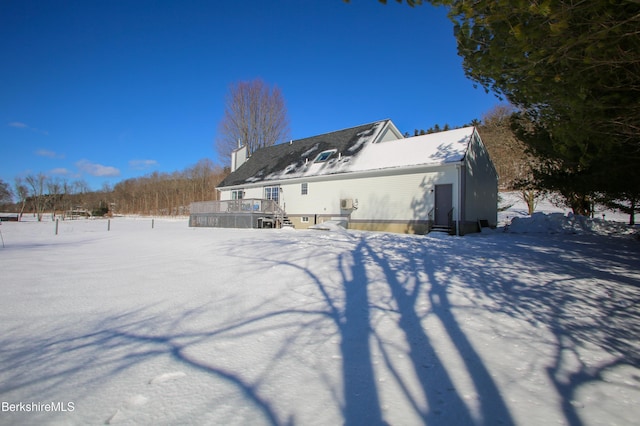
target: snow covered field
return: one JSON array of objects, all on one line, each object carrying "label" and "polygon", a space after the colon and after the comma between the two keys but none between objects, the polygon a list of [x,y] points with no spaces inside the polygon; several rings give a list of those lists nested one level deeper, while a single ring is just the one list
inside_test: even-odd
[{"label": "snow covered field", "polygon": [[[57,236],[54,222],[11,222],[0,225],[5,245],[0,252],[0,424],[297,424],[301,425],[374,424],[409,425],[426,424],[613,425],[637,424],[640,413],[640,241],[630,236],[608,236],[618,225],[549,233],[550,228],[512,224],[509,233],[499,229],[465,237],[438,235],[420,236],[344,231],[189,229],[185,220],[148,219],[113,218],[108,232],[106,220],[60,222]],[[517,204],[500,218],[523,216]]]}]

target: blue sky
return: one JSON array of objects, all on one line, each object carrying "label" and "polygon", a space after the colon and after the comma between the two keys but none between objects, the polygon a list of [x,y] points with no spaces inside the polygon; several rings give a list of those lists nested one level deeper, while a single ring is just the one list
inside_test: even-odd
[{"label": "blue sky", "polygon": [[147,173],[180,171],[206,157],[222,164],[226,159],[217,159],[214,146],[218,125],[223,116],[225,96],[231,83],[258,78],[281,89],[287,103],[293,140],[388,118],[403,132],[444,124],[461,125],[481,117],[500,101],[465,78],[446,10],[428,5],[414,8],[390,0],[386,6],[375,0],[264,0],[223,1],[101,0],[61,1],[2,0],[0,10],[0,178],[13,186],[14,178],[39,172],[73,181],[83,179],[94,189]]}]

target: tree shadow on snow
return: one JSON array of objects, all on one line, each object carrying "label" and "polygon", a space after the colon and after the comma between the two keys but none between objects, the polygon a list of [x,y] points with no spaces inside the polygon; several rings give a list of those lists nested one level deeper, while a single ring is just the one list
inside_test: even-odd
[{"label": "tree shadow on snow", "polygon": [[[398,325],[404,334],[409,346],[409,354],[415,375],[419,380],[429,409],[421,414],[425,424],[513,424],[514,422],[499,390],[475,349],[459,325],[452,311],[452,306],[448,299],[447,284],[437,273],[440,267],[433,261],[441,256],[433,256],[422,240],[414,239],[412,244],[405,247],[395,247],[383,243],[367,246],[368,255],[383,272],[387,284],[397,307]],[[462,360],[479,398],[479,417],[473,414],[463,399],[437,350],[428,330],[423,327],[424,314],[420,313],[418,302],[425,291],[428,295],[430,306],[429,314],[436,317]],[[384,240],[386,236],[381,236],[370,241]],[[403,380],[397,375],[397,381]]]},{"label": "tree shadow on snow", "polygon": [[[384,424],[377,386],[374,374],[370,343],[372,332],[370,321],[368,286],[363,256],[363,240],[352,250],[346,250],[335,259],[338,265],[339,279],[336,283],[331,277],[325,277],[306,264],[305,260],[308,256],[312,257],[319,254],[306,253],[297,255],[283,249],[283,255],[276,258],[267,258],[260,256],[253,258],[253,262],[272,264],[287,267],[299,272],[314,285],[324,305],[323,309],[310,313],[319,317],[323,320],[329,320],[340,336],[340,351],[342,382],[342,392],[334,390],[336,402],[340,407],[345,424],[380,425]],[[348,248],[356,242],[348,238]],[[314,247],[318,252],[322,252],[322,247]],[[253,246],[253,250],[260,252],[259,247]],[[287,245],[287,241],[280,241],[283,246]],[[337,243],[329,239],[329,243]],[[242,256],[247,256],[245,251]]]},{"label": "tree shadow on snow", "polygon": [[[455,252],[466,261],[447,265],[452,277],[462,279],[478,296],[475,300],[490,300],[486,308],[528,323],[533,329],[551,332],[554,339],[552,361],[546,366],[546,373],[561,400],[562,411],[568,424],[583,425],[579,410],[584,406],[577,393],[589,383],[605,381],[606,374],[621,366],[640,367],[640,346],[638,339],[640,332],[640,277],[637,272],[640,268],[640,247],[634,242],[623,239],[566,235],[522,236],[514,238],[508,234],[497,240],[485,240],[480,237],[471,237],[462,242],[456,238],[449,241],[443,249]],[[501,268],[484,268],[487,261],[499,264]],[[593,350],[601,351],[595,358],[586,354]],[[496,270],[502,271],[502,275],[495,275]]]},{"label": "tree shadow on snow", "polygon": [[[330,251],[318,245],[318,239],[276,233],[271,241],[232,241],[214,248],[244,261],[243,277],[247,286],[269,268],[281,268],[287,273],[272,272],[282,280],[266,298],[244,306],[240,300],[222,299],[171,315],[158,306],[147,306],[65,330],[52,328],[51,332],[26,335],[23,330],[7,330],[0,338],[0,395],[15,395],[37,389],[39,397],[50,398],[69,381],[92,388],[154,358],[168,357],[188,367],[204,373],[239,393],[257,421],[275,425],[296,423],[296,409],[265,384],[274,379],[271,370],[282,372],[281,359],[293,357],[313,369],[337,406],[345,424],[379,425],[398,420],[385,417],[383,402],[387,389],[396,389],[414,416],[426,424],[514,424],[514,419],[493,376],[456,315],[459,310],[450,295],[452,282],[475,295],[469,299],[482,310],[505,315],[551,332],[555,339],[554,356],[546,371],[560,398],[567,423],[582,425],[575,401],[578,390],[587,383],[603,380],[603,375],[618,365],[640,366],[638,303],[640,299],[638,248],[612,244],[606,248],[587,239],[558,237],[528,245],[525,238],[491,238],[473,237],[436,239],[407,236],[401,240],[387,234],[334,232],[323,234]],[[282,338],[264,342],[262,363],[253,373],[218,358],[213,348],[238,344],[228,353],[244,349],[241,343],[275,331]],[[610,354],[607,360],[570,366],[586,343]],[[321,358],[332,350],[327,340],[335,338],[340,356],[339,382],[321,368],[334,368]],[[453,371],[440,346],[444,340],[450,343],[464,371]],[[322,362],[314,367],[301,351],[311,337]],[[455,386],[461,374],[469,379],[470,395]],[[231,315],[217,313],[229,304],[237,304]],[[383,385],[378,379],[382,368],[392,381]],[[297,291],[305,292],[305,305],[299,302]],[[393,325],[391,332],[380,325],[385,321]],[[575,279],[594,283],[587,289]],[[486,268],[488,263],[500,264],[500,268]],[[190,413],[192,419],[207,413]],[[398,353],[407,356],[398,362]]]},{"label": "tree shadow on snow", "polygon": [[[373,425],[386,424],[381,402],[381,386],[376,377],[373,349],[377,349],[385,367],[416,416],[426,424],[514,424],[513,420],[500,392],[477,352],[457,322],[448,299],[446,282],[438,278],[439,265],[431,261],[423,240],[415,238],[408,247],[395,247],[385,244],[385,234],[352,233],[327,233],[327,242],[335,251],[339,252],[337,261],[339,277],[325,276],[313,269],[312,262],[304,262],[307,257],[322,256],[322,246],[315,252],[296,253],[284,240],[282,255],[270,258],[258,255],[252,256],[248,263],[264,262],[287,267],[299,271],[313,282],[321,295],[326,311],[325,318],[330,319],[339,334],[342,363],[342,398],[338,397],[345,424],[362,424]],[[473,413],[458,390],[429,333],[423,326],[424,314],[420,312],[417,302],[427,297],[432,304],[428,314],[439,320],[461,358],[478,396],[479,413]],[[386,316],[396,323],[408,346],[407,353],[412,372],[408,373],[394,359],[397,337],[386,335],[373,324],[374,312],[377,317]],[[385,289],[391,300],[377,300],[378,294],[373,294],[372,286]],[[250,249],[258,254],[263,251],[255,245]],[[417,381],[421,392],[412,388]],[[341,251],[335,249],[337,245],[343,245]]]},{"label": "tree shadow on snow", "polygon": [[[290,423],[279,418],[268,401],[260,395],[255,384],[247,380],[240,372],[219,367],[205,358],[191,355],[189,351],[194,346],[204,342],[209,342],[228,333],[291,312],[273,312],[263,315],[247,316],[241,321],[211,330],[186,332],[182,325],[191,318],[200,318],[211,312],[211,307],[203,306],[199,308],[185,310],[180,316],[172,319],[148,307],[107,317],[95,323],[85,325],[81,327],[86,333],[56,329],[33,337],[24,335],[24,330],[9,330],[0,339],[0,375],[3,379],[0,385],[0,395],[18,394],[25,391],[29,393],[29,400],[60,400],[61,389],[68,393],[83,389],[69,400],[80,401],[83,393],[111,383],[117,375],[156,358],[169,357],[190,368],[204,372],[237,390],[243,397],[246,405],[252,407],[254,420],[261,418],[264,423],[277,425]],[[16,421],[34,421],[33,413],[16,413]],[[76,413],[83,410],[82,402],[76,402]],[[201,416],[207,413],[188,413],[188,418]],[[108,423],[111,412],[103,414],[103,420]],[[72,390],[65,386],[69,382],[77,384]]]}]

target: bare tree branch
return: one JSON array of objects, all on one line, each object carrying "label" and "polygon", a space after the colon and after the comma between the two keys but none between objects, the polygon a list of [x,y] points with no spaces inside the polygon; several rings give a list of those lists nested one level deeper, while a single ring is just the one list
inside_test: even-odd
[{"label": "bare tree branch", "polygon": [[258,79],[251,81],[243,81],[231,85],[226,100],[224,117],[220,123],[216,144],[219,160],[228,163],[232,151],[240,146],[247,146],[249,154],[260,148],[277,144],[289,138],[289,122],[284,98],[279,88],[275,86],[271,89],[263,80]]}]

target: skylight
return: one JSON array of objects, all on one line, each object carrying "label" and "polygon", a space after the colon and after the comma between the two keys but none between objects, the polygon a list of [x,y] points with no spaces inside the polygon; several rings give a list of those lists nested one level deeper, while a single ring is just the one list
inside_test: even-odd
[{"label": "skylight", "polygon": [[321,152],[316,158],[313,163],[319,163],[326,162],[333,154],[337,152],[337,151],[338,150],[334,149],[333,150],[329,150]]}]

